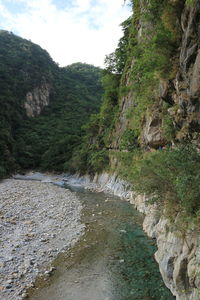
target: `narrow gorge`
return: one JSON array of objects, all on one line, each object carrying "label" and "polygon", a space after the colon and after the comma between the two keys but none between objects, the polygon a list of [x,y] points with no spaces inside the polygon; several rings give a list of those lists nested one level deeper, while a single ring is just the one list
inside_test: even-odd
[{"label": "narrow gorge", "polygon": [[[163,280],[171,295],[143,296],[136,296],[127,295],[122,298],[105,294],[108,299],[167,299],[174,296],[178,300],[200,300],[200,134],[200,0],[132,0],[128,2],[132,9],[132,15],[121,24],[123,34],[115,51],[105,57],[105,70],[83,63],[77,63],[61,68],[52,60],[48,53],[39,46],[4,30],[0,30],[0,82],[1,86],[0,101],[0,174],[2,189],[7,177],[38,171],[74,179],[85,187],[94,190],[116,195],[129,201],[136,210],[144,215],[143,230],[157,245],[155,256]],[[80,219],[80,206],[77,201],[77,214]],[[81,226],[78,219],[77,228],[81,233]],[[5,225],[6,220],[2,214],[1,219]],[[129,283],[129,275],[124,275]]]}]

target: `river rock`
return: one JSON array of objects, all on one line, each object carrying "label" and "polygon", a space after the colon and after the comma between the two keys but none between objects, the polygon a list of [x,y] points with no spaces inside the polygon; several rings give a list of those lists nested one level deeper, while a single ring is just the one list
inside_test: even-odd
[{"label": "river rock", "polygon": [[[2,218],[0,239],[3,245],[0,249],[2,276],[0,283],[2,299],[11,300],[20,298],[25,300],[26,296],[25,288],[29,286],[40,272],[44,273],[46,269],[49,275],[54,269],[47,268],[50,263],[56,256],[60,252],[65,248],[76,242],[84,230],[84,225],[80,223],[80,216],[82,207],[77,197],[71,191],[59,187],[47,182],[43,183],[34,181],[8,179],[0,182],[0,192],[1,196],[0,200],[1,220]],[[43,179],[45,176],[37,175]]]}]

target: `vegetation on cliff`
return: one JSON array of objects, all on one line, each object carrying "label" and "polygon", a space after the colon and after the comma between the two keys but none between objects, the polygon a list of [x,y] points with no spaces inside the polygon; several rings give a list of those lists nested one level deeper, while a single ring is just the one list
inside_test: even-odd
[{"label": "vegetation on cliff", "polygon": [[[82,132],[81,126],[86,123],[90,115],[97,112],[101,101],[102,88],[100,80],[101,76],[101,69],[87,64],[78,63],[60,69],[52,60],[47,52],[31,42],[16,36],[10,32],[0,31],[0,80],[1,84],[0,105],[0,142],[0,177],[3,177],[12,172],[18,169],[37,168],[39,167],[48,170],[63,171],[63,165],[71,156],[74,147],[80,143]],[[27,93],[33,93],[35,88],[39,89],[44,83],[49,89],[49,100],[50,104],[43,109],[42,114],[33,118],[28,117],[25,108],[26,97]]]},{"label": "vegetation on cliff", "polygon": [[10,172],[10,171],[15,169],[16,165],[14,154],[16,141],[16,131],[23,123],[25,116],[25,111],[23,108],[24,100],[26,93],[47,79],[51,83],[53,79],[53,73],[57,72],[58,68],[54,62],[50,58],[47,52],[43,50],[37,45],[14,35],[10,32],[0,30],[0,83],[1,87],[0,100],[0,160],[0,177],[4,176]]},{"label": "vegetation on cliff", "polygon": [[[72,170],[76,171],[93,173],[111,169],[130,182],[137,191],[146,193],[152,201],[156,201],[159,207],[165,207],[167,215],[175,217],[179,213],[187,219],[194,218],[198,224],[200,209],[199,200],[200,195],[199,184],[199,162],[198,144],[199,128],[196,116],[198,112],[198,105],[193,103],[199,103],[199,98],[192,99],[190,103],[185,101],[183,109],[183,101],[176,93],[176,88],[172,85],[177,79],[179,59],[182,34],[180,22],[181,14],[184,10],[185,1],[142,1],[136,0],[132,1],[133,15],[122,24],[124,35],[121,39],[115,52],[106,57],[107,68],[104,72],[103,82],[105,90],[100,113],[92,117],[86,128],[86,135],[80,148],[76,150],[72,160]],[[180,89],[184,87],[183,78],[180,78]],[[185,8],[187,17],[189,8]],[[198,20],[193,20],[194,27]],[[191,114],[191,107],[196,113]],[[186,24],[191,21],[184,19]],[[192,0],[186,3],[192,5]],[[187,101],[191,95],[187,94]],[[190,64],[194,61],[194,56]]]},{"label": "vegetation on cliff", "polygon": [[[101,70],[91,65],[76,63],[60,70],[60,77],[56,78],[54,94],[51,99],[50,105],[44,109],[41,115],[25,122],[17,133],[17,140],[20,144],[19,147],[20,155],[17,155],[16,161],[22,168],[39,168],[43,170],[64,171],[64,163],[70,161],[73,149],[80,144],[83,133],[82,126],[88,121],[90,114],[97,112],[101,99],[102,88],[100,82]],[[23,148],[21,143],[24,143]]]},{"label": "vegetation on cliff", "polygon": [[162,210],[165,206],[165,215],[173,221],[179,212],[181,219],[185,221],[185,225],[190,225],[191,229],[193,229],[199,225],[200,217],[200,203],[199,205],[200,189],[199,182],[200,178],[200,174],[199,170],[200,166],[200,156],[197,150],[196,146],[187,144],[185,145],[180,145],[172,149],[170,147],[165,149],[151,152],[141,152],[135,151],[135,153],[117,153],[116,155],[120,165],[118,171],[120,176],[125,179],[133,185],[134,190],[140,193],[148,195],[150,204],[155,203]]},{"label": "vegetation on cliff", "polygon": [[[176,6],[173,11],[167,0],[159,2],[154,0],[148,1],[148,5],[141,7],[139,0],[132,2],[134,12],[132,17],[131,17],[121,24],[124,34],[120,40],[117,48],[115,52],[107,56],[105,60],[107,67],[104,73],[103,81],[105,92],[103,97],[103,101],[99,115],[93,118],[87,128],[87,136],[84,141],[82,149],[87,149],[88,164],[89,170],[91,170],[90,151],[94,157],[94,151],[100,153],[96,155],[97,161],[101,152],[104,151],[105,162],[108,160],[104,150],[111,149],[130,150],[142,146],[141,136],[145,115],[148,109],[153,109],[157,106],[159,100],[157,96],[159,88],[159,78],[169,76],[172,71],[172,67],[170,60],[171,55],[178,45],[178,33],[176,29],[175,22],[171,22],[170,16],[175,14]],[[122,116],[123,107],[126,97],[132,98],[131,103],[124,116]],[[169,130],[171,124],[170,118],[166,118],[165,126],[165,130],[168,135],[174,130]],[[138,30],[144,30],[145,35],[138,39]],[[95,161],[92,165],[94,173],[99,168],[95,168],[96,164]],[[168,104],[163,104],[164,108],[161,107],[162,113],[166,111],[165,106]],[[124,127],[123,131],[118,130],[119,126]],[[120,120],[121,116],[128,121]],[[144,29],[148,26],[148,32]],[[124,121],[124,125],[119,123]],[[103,163],[102,168],[105,168]]]}]

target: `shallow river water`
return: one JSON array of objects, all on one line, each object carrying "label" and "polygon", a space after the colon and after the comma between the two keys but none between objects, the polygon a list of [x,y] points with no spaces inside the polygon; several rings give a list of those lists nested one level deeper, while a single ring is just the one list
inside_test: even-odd
[{"label": "shallow river water", "polygon": [[86,223],[86,229],[85,233],[77,244],[70,250],[65,253],[61,253],[52,264],[56,269],[50,277],[36,280],[35,288],[29,291],[29,299],[32,300],[129,300],[135,299],[142,300],[152,299],[165,300],[175,299],[164,285],[153,255],[156,249],[153,241],[144,234],[141,227],[142,217],[128,202],[107,194],[87,191],[83,189],[80,189],[75,191],[83,204],[82,222]]}]

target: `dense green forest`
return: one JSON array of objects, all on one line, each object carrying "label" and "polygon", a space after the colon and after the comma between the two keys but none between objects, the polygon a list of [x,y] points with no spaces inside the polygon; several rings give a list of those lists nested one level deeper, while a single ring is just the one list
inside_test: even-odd
[{"label": "dense green forest", "polygon": [[[0,99],[0,178],[18,170],[37,168],[41,168],[46,170],[63,171],[65,163],[70,159],[74,147],[80,143],[83,132],[82,126],[88,121],[90,115],[97,112],[100,105],[102,92],[101,77],[102,73],[101,69],[93,66],[81,63],[76,63],[60,69],[57,64],[52,60],[48,53],[39,46],[6,31],[0,31],[0,84],[1,88]],[[33,93],[34,89],[39,89],[43,86],[49,90],[49,105],[42,108],[42,113],[33,117],[28,117],[25,109],[26,93]],[[38,104],[33,102],[33,106]]]}]

